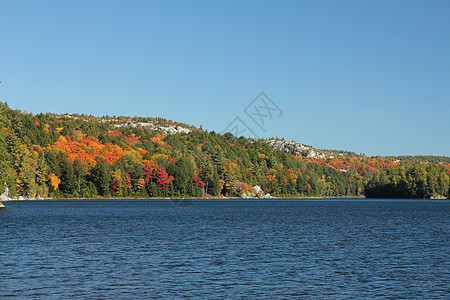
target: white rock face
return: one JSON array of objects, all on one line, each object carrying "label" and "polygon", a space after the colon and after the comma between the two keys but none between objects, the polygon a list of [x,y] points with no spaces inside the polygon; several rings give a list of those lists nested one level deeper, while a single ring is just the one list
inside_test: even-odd
[{"label": "white rock face", "polygon": [[[175,134],[188,133],[192,130],[178,126],[168,126],[156,125],[151,122],[137,122],[130,120],[120,124],[114,124],[114,128],[126,127],[130,127],[135,128],[139,126],[145,127],[153,131],[161,131],[167,134]],[[56,118],[62,118],[77,119],[80,117],[67,114],[62,115],[55,115]],[[101,119],[96,122],[104,123],[119,122],[119,119]],[[82,120],[86,122],[91,122],[91,120],[87,119]]]},{"label": "white rock face", "polygon": [[161,130],[165,131],[166,133],[173,134],[189,133],[191,131],[188,129],[184,128],[180,126],[172,126],[164,127],[160,126]]},{"label": "white rock face", "polygon": [[257,185],[253,187],[251,191],[247,194],[244,192],[242,192],[241,197],[244,198],[273,198],[269,193],[265,194],[263,190],[262,190],[260,186]]},{"label": "white rock face", "polygon": [[6,187],[6,189],[4,193],[0,195],[0,201],[5,201],[12,200],[8,187]]},{"label": "white rock face", "polygon": [[263,192],[260,186],[257,185],[253,187],[253,192],[256,194],[263,193]]},{"label": "white rock face", "polygon": [[326,158],[326,155],[321,153],[319,153],[316,151],[312,149],[311,149],[308,154],[307,157],[318,158]]},{"label": "white rock face", "polygon": [[130,121],[123,124],[117,124],[113,125],[117,128],[122,127],[132,127],[134,128],[140,126],[147,128],[150,130],[155,131],[161,131],[167,134],[174,134],[189,133],[191,130],[184,128],[180,126],[166,126],[156,125],[151,122],[132,122]]},{"label": "white rock face", "polygon": [[295,155],[302,155],[311,149],[311,148],[299,143],[274,139],[272,140],[268,140],[267,142],[274,150],[283,151],[283,152]]},{"label": "white rock face", "polygon": [[326,158],[326,155],[322,153],[316,152],[318,151],[312,148],[312,147],[291,141],[287,141],[276,139],[272,139],[274,140],[268,140],[266,143],[270,145],[275,150],[282,151],[286,153],[295,155],[304,156],[315,158]]},{"label": "white rock face", "polygon": [[45,199],[39,196],[36,198],[27,196],[27,197],[22,196],[18,196],[12,197],[10,193],[9,189],[6,185],[6,188],[3,194],[0,195],[0,202],[4,201],[21,200],[28,200]]}]

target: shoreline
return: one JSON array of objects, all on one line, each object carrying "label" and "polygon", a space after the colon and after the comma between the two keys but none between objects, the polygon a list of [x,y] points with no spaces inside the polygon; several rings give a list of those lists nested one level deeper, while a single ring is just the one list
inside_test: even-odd
[{"label": "shoreline", "polygon": [[[354,196],[332,197],[294,197],[273,197],[269,198],[257,197],[173,197],[147,197],[143,198],[137,197],[108,197],[86,198],[82,197],[80,198],[76,197],[62,198],[31,198],[22,197],[18,198],[2,199],[2,202],[19,201],[49,201],[72,200],[170,200],[234,200],[267,200],[274,199],[272,200],[283,199],[300,199],[304,200],[325,199],[365,199],[365,196]],[[0,208],[1,206],[1,201],[0,203]]]},{"label": "shoreline", "polygon": [[[36,198],[14,199],[3,199],[2,202],[19,201],[46,201],[69,200],[211,200],[221,200],[246,199],[251,200],[266,199],[264,200],[271,199],[332,199],[327,197],[280,197],[264,198],[260,198],[254,197],[256,198],[245,197],[247,198],[239,197],[206,197],[208,198],[202,197],[182,197],[178,198],[178,197],[173,198],[169,197],[147,197],[143,198],[135,197],[123,197],[117,198],[107,197],[105,198],[102,197],[98,198]],[[341,197],[344,198],[356,198],[354,197]],[[337,199],[338,197],[334,197]]]},{"label": "shoreline", "polygon": [[0,208],[5,208],[6,206],[1,202],[10,202],[33,201],[69,201],[78,200],[82,201],[84,200],[88,201],[95,200],[110,201],[133,200],[156,200],[154,201],[163,200],[169,201],[192,200],[200,201],[217,200],[250,200],[248,201],[256,200],[312,200],[355,200],[359,199],[361,200],[365,199],[370,200],[381,200],[385,199],[398,200],[430,200],[434,201],[439,200],[450,200],[448,199],[441,199],[419,198],[367,198],[364,196],[345,196],[341,197],[280,197],[264,198],[260,198],[224,197],[215,197],[201,198],[197,197],[189,198],[184,197],[180,198],[160,197],[155,197],[137,198],[133,197],[107,198],[47,198],[41,199],[37,198],[15,199],[2,199],[0,203]]},{"label": "shoreline", "polygon": [[0,208],[6,207],[2,203],[13,201],[52,201],[75,200],[113,200],[111,201],[119,200],[166,200],[170,201],[177,200],[175,201],[184,200],[251,200],[290,200],[288,199],[297,200],[307,200],[324,199],[328,200],[351,199],[401,199],[428,200],[450,200],[446,198],[384,198],[368,198],[363,195],[358,196],[352,196],[330,197],[302,197],[288,196],[282,197],[282,196],[269,198],[265,197],[226,197],[222,196],[216,197],[144,197],[146,198],[138,197],[97,197],[91,198],[77,197],[59,198],[55,198],[29,197],[25,197],[21,196],[15,197],[0,197]]}]

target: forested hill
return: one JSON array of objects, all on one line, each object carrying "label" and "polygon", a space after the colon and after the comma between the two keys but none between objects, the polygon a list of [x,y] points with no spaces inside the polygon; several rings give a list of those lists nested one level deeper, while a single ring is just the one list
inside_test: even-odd
[{"label": "forested hill", "polygon": [[429,159],[429,163],[409,161],[402,163],[400,158],[368,157],[345,152],[321,151],[305,145],[281,140],[256,140],[233,136],[230,132],[222,135],[160,118],[104,117],[71,114],[59,115],[50,113],[34,115],[9,108],[6,103],[0,103],[0,174],[2,181],[0,188],[3,197],[53,197],[208,197],[215,196],[240,197],[245,196],[316,197],[361,196],[367,191],[371,196],[420,197],[449,196],[449,182],[450,164],[445,160],[435,164]]},{"label": "forested hill", "polygon": [[450,165],[450,157],[442,156],[425,156],[422,155],[418,156],[399,156],[395,158],[401,161],[421,162],[429,163],[444,164],[448,165],[449,163]]}]

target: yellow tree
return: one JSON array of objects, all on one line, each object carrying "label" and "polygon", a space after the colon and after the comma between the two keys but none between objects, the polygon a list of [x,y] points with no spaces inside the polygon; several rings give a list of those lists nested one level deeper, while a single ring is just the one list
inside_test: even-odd
[{"label": "yellow tree", "polygon": [[61,182],[61,180],[53,173],[52,172],[49,176],[50,185],[52,186],[53,190],[59,189],[58,188],[58,187]]}]

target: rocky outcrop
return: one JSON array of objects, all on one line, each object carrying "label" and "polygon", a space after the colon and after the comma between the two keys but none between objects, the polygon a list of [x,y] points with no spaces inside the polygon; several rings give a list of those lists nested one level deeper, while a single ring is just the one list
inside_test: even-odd
[{"label": "rocky outcrop", "polygon": [[9,190],[7,186],[6,185],[5,191],[0,196],[0,202],[4,201],[13,200],[11,197],[10,191]]},{"label": "rocky outcrop", "polygon": [[95,121],[101,123],[110,123],[115,125],[113,126],[117,128],[124,127],[130,127],[135,128],[141,126],[153,131],[160,131],[166,134],[175,134],[188,133],[192,130],[177,125],[173,126],[172,125],[164,126],[157,124],[156,125],[152,122],[139,122],[129,119],[126,121],[122,121],[116,118],[107,117],[99,119],[90,117],[91,118],[82,117],[78,115],[65,114],[63,115],[55,115],[56,118],[59,119],[63,118],[76,120],[81,119],[86,122]]},{"label": "rocky outcrop", "polygon": [[117,128],[122,127],[131,127],[133,128],[141,126],[153,131],[161,131],[165,133],[166,134],[174,134],[189,133],[191,130],[184,128],[180,126],[166,126],[156,125],[151,122],[134,122],[128,121],[128,122],[121,124],[117,124],[113,125]]},{"label": "rocky outcrop", "polygon": [[10,192],[8,187],[6,187],[4,192],[0,196],[0,203],[3,201],[22,200],[42,200],[45,198],[38,196],[34,197],[28,196],[15,196],[13,197]]},{"label": "rocky outcrop", "polygon": [[282,151],[289,154],[308,157],[317,158],[327,158],[326,154],[318,152],[318,150],[306,145],[292,141],[288,141],[277,139],[272,139],[265,142],[270,145],[274,150]]},{"label": "rocky outcrop", "polygon": [[265,193],[261,188],[260,186],[256,185],[247,193],[243,191],[241,197],[244,198],[273,198],[269,193]]},{"label": "rocky outcrop", "polygon": [[442,195],[432,195],[431,194],[430,199],[446,199],[448,198]]}]

